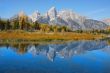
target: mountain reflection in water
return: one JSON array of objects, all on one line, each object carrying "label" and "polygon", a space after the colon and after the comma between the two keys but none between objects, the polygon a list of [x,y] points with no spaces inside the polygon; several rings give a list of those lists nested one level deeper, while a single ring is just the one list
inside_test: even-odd
[{"label": "mountain reflection in water", "polygon": [[[0,73],[2,72],[3,73],[52,73],[50,72],[55,73],[109,73],[110,71],[110,66],[107,65],[110,65],[110,54],[109,56],[110,51],[110,47],[106,41],[73,41],[75,42],[71,42],[60,44],[40,44],[36,43],[32,44],[33,43],[27,44],[22,43],[4,44],[0,44],[0,60],[1,58],[0,65]],[[24,72],[22,69],[21,71],[18,69],[22,67],[24,67]],[[14,63],[14,67],[12,67],[8,66],[8,65],[13,65]],[[31,65],[29,66],[27,68],[27,65]],[[45,67],[46,67],[46,69],[42,68]],[[7,66],[7,67],[8,68],[5,67],[3,66]],[[8,61],[8,62],[5,61],[9,60]],[[52,63],[52,64],[49,63],[53,62]],[[13,63],[11,62],[14,61]],[[24,62],[25,64],[22,63]],[[100,68],[95,68],[98,67]],[[10,67],[9,69],[8,67]],[[37,62],[39,63],[36,63]],[[20,71],[17,71],[18,70]]]}]

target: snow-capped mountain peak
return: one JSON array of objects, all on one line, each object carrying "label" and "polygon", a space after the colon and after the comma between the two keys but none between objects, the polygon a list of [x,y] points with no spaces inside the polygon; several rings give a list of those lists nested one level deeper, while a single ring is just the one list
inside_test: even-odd
[{"label": "snow-capped mountain peak", "polygon": [[81,29],[86,30],[90,29],[88,30],[95,29],[103,29],[107,27],[108,25],[106,23],[92,19],[88,19],[87,17],[80,15],[71,10],[65,10],[57,11],[55,7],[53,7],[49,9],[45,14],[46,15],[41,15],[38,11],[34,12],[30,17],[31,18],[33,22],[37,21],[41,23],[46,23],[52,25],[54,24],[60,26],[66,26],[72,29],[73,30],[83,30]]},{"label": "snow-capped mountain peak", "polygon": [[50,20],[51,21],[55,20],[57,17],[57,12],[55,7],[50,8],[47,12],[47,14]]},{"label": "snow-capped mountain peak", "polygon": [[30,17],[32,20],[34,22],[40,19],[41,16],[39,11],[35,11]]}]

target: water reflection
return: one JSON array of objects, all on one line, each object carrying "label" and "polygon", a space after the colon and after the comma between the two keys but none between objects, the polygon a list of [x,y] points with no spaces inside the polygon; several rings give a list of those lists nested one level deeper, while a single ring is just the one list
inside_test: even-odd
[{"label": "water reflection", "polygon": [[16,44],[18,43],[6,44],[0,44],[1,47],[3,47],[3,46],[11,49],[15,52],[19,53],[17,54],[22,54],[29,53],[33,54],[33,56],[39,55],[41,54],[47,56],[47,57],[50,61],[54,61],[55,57],[57,57],[57,56],[61,58],[70,58],[75,55],[82,54],[88,51],[97,50],[99,50],[108,51],[110,47],[109,47],[107,42],[105,41],[73,41],[75,42],[70,42],[62,44],[37,44],[39,43],[35,44],[36,43],[32,44],[28,43],[29,44],[25,43],[27,44],[23,43],[20,43]]},{"label": "water reflection", "polygon": [[110,73],[110,47],[107,42],[108,41],[72,41],[74,42],[69,42],[61,44],[50,44],[28,43],[16,43],[0,44],[0,73]]}]

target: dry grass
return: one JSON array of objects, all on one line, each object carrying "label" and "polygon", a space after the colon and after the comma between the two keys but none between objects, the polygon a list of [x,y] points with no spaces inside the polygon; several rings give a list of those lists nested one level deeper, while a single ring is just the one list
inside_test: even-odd
[{"label": "dry grass", "polygon": [[106,35],[102,34],[98,34],[86,33],[75,33],[71,32],[57,33],[47,33],[33,32],[18,31],[12,31],[8,32],[10,31],[6,32],[4,31],[5,32],[0,32],[0,39],[16,39],[31,40],[46,40],[44,39],[49,40],[90,40],[97,39],[101,39]]}]

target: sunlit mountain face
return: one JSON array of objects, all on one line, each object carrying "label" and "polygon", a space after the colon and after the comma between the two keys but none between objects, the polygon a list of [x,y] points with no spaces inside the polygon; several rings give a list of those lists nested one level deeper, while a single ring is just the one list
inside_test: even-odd
[{"label": "sunlit mountain face", "polygon": [[79,14],[74,11],[67,9],[63,9],[59,11],[56,11],[58,10],[54,7],[50,8],[44,15],[41,15],[41,13],[37,11],[35,12],[30,16],[29,17],[32,21],[33,22],[37,21],[41,23],[46,23],[50,25],[55,25],[55,24],[59,26],[66,26],[72,29],[73,30],[82,30],[80,29],[85,30],[89,30],[96,29],[101,30],[106,28],[107,27],[109,26],[105,23],[104,22],[92,19],[89,18],[85,16]]},{"label": "sunlit mountain face", "polygon": [[18,13],[18,14],[11,17],[10,20],[11,21],[16,20],[20,20],[18,19],[22,17],[24,18],[25,16],[25,21],[27,21],[33,23],[37,22],[46,24],[50,25],[65,26],[71,29],[72,30],[95,30],[93,29],[98,30],[102,30],[108,27],[107,23],[106,22],[93,19],[87,17],[79,14],[80,13],[76,13],[76,12],[69,9],[61,9],[59,12],[55,7],[51,7],[46,13],[42,14],[38,11],[33,12],[31,15],[26,15],[25,12],[22,11]]},{"label": "sunlit mountain face", "polygon": [[104,22],[109,25],[110,25],[110,18],[102,20]]},{"label": "sunlit mountain face", "polygon": [[110,50],[109,41],[102,40],[98,41],[97,40],[95,41],[79,41],[67,42],[59,44],[42,44],[36,43],[32,44],[28,43],[13,43],[5,44],[1,43],[0,46],[0,73],[109,73],[110,71]]}]

